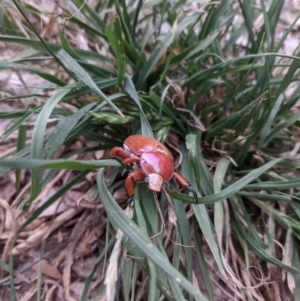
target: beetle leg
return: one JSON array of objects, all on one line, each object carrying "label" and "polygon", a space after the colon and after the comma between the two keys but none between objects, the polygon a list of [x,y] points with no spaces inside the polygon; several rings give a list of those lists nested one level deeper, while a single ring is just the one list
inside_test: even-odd
[{"label": "beetle leg", "polygon": [[174,176],[181,185],[185,187],[190,186],[190,184],[183,176],[178,173],[174,172]]},{"label": "beetle leg", "polygon": [[125,165],[137,162],[141,159],[137,157],[129,157],[127,153],[125,152],[123,148],[119,147],[114,147],[111,151],[109,155],[110,158],[115,159],[120,163],[124,165]]},{"label": "beetle leg", "polygon": [[174,176],[181,185],[184,186],[187,190],[187,191],[192,193],[196,201],[196,204],[198,204],[198,197],[196,191],[192,188],[191,187],[190,183],[181,175],[178,173],[174,172]]},{"label": "beetle leg", "polygon": [[127,158],[129,158],[128,154],[125,152],[123,148],[119,147],[114,147],[111,151],[109,155],[110,158],[122,158],[123,160]]},{"label": "beetle leg", "polygon": [[185,186],[185,187],[187,190],[187,191],[192,193],[195,199],[196,203],[197,206],[198,202],[198,198],[197,193],[194,189],[190,187],[190,184],[189,186]]},{"label": "beetle leg", "polygon": [[130,172],[125,181],[125,188],[128,198],[128,200],[126,204],[126,207],[132,202],[134,194],[134,182],[141,181],[143,181],[145,177],[145,175],[143,172],[139,171],[134,171],[136,172]]},{"label": "beetle leg", "polygon": [[125,165],[138,162],[139,160],[140,162],[140,158],[136,157],[131,157],[127,158],[121,161],[122,164]]}]

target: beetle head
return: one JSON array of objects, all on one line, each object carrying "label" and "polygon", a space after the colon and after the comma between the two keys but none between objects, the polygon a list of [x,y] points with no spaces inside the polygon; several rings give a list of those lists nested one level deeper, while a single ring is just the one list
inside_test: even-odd
[{"label": "beetle head", "polygon": [[164,181],[163,177],[160,174],[156,173],[152,173],[146,177],[145,181],[148,183],[148,187],[149,189],[154,191],[159,192],[161,191],[161,186],[163,185]]},{"label": "beetle head", "polygon": [[161,188],[164,182],[163,178],[160,174],[154,173],[150,174],[149,174],[145,180],[148,182],[148,188],[153,191],[160,192],[161,190]]}]

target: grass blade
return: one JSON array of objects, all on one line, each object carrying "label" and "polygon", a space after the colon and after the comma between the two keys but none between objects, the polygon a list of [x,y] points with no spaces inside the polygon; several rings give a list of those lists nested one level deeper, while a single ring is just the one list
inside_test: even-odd
[{"label": "grass blade", "polygon": [[136,244],[140,250],[144,252],[147,256],[150,259],[158,266],[162,268],[168,275],[177,281],[180,285],[197,298],[201,301],[207,301],[207,299],[198,291],[194,288],[192,284],[185,278],[172,266],[152,243],[139,228],[129,219],[126,216],[113,199],[110,194],[106,187],[104,180],[104,169],[100,169],[97,179],[99,190],[101,194],[102,201],[105,208],[110,217],[114,222],[134,244]]},{"label": "grass blade", "polygon": [[[239,180],[229,186],[218,193],[210,196],[202,197],[198,197],[198,204],[212,204],[220,201],[224,199],[228,198],[238,192],[251,182],[255,180],[264,173],[277,164],[283,161],[283,158],[279,158],[273,160],[258,168],[251,171],[245,176]],[[166,187],[167,192],[173,197],[179,200],[190,203],[195,203],[195,199],[192,197],[185,194],[182,194],[171,189]]]},{"label": "grass blade", "polygon": [[10,159],[5,160],[0,160],[0,166],[4,167],[8,167],[16,169],[31,168],[35,168],[39,167],[42,168],[60,169],[83,170],[89,170],[101,167],[120,166],[120,164],[115,160],[110,159],[104,160],[98,160],[94,161],[86,160],[64,160],[66,159],[48,160],[36,159],[26,160],[18,159],[20,160]]},{"label": "grass blade", "polygon": [[153,132],[151,127],[148,121],[141,105],[141,103],[135,87],[130,77],[126,74],[125,77],[125,89],[127,92],[135,102],[137,105],[139,109],[140,113],[141,126],[141,130],[142,134],[151,137],[153,137]]},{"label": "grass blade", "polygon": [[116,15],[113,22],[110,23],[106,28],[105,32],[108,39],[110,43],[110,45],[115,52],[116,54],[117,68],[118,72],[117,77],[117,84],[120,88],[125,74],[126,64],[126,59],[124,49],[123,40],[121,32],[120,20],[118,15]]},{"label": "grass blade", "polygon": [[104,93],[100,90],[96,84],[85,70],[66,52],[63,49],[59,51],[58,56],[67,66],[69,68],[88,86],[96,93],[108,103],[120,116],[124,117],[123,113],[112,103]]},{"label": "grass blade", "polygon": [[[50,97],[46,104],[45,104],[38,117],[32,134],[31,149],[31,159],[42,159],[43,155],[43,150],[45,133],[48,120],[54,108],[57,104],[71,89],[66,87],[57,91],[54,95]],[[42,180],[42,170],[39,168],[33,168],[32,171],[32,180],[31,193],[30,200],[33,200],[39,194],[41,190]]]}]

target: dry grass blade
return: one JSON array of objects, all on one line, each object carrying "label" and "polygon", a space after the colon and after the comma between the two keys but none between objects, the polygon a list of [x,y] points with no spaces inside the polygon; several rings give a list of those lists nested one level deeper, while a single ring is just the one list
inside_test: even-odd
[{"label": "dry grass blade", "polygon": [[[118,279],[119,271],[118,273],[119,268],[118,263],[119,265],[119,258],[122,251],[122,244],[123,232],[119,229],[117,230],[116,241],[110,256],[109,263],[107,268],[106,273],[104,284],[106,285],[106,299],[107,301],[111,301],[115,300],[116,294],[116,283]],[[132,219],[133,212],[130,206],[128,206],[125,211],[127,216],[131,219]]]}]

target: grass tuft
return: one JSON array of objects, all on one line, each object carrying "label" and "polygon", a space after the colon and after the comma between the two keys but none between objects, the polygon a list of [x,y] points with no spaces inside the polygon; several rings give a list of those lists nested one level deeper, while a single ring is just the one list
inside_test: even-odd
[{"label": "grass tuft", "polygon": [[[300,235],[299,151],[300,115],[299,105],[300,91],[299,82],[300,48],[297,44],[291,52],[285,49],[295,38],[300,13],[292,18],[284,1],[241,0],[235,1],[92,1],[74,0],[59,4],[55,2],[22,2],[6,1],[1,10],[0,71],[2,86],[0,93],[0,254],[0,294],[3,300],[121,300],[259,300],[300,299],[299,245]],[[172,180],[157,195],[148,190],[145,184],[136,185],[134,201],[126,210],[122,210],[127,200],[123,186],[129,169],[108,157],[109,151],[113,146],[122,146],[123,141],[132,134],[141,134],[155,138],[166,145],[174,156],[174,166],[190,183],[199,196],[198,203]]]}]

